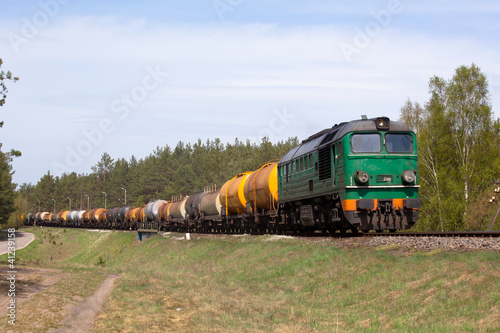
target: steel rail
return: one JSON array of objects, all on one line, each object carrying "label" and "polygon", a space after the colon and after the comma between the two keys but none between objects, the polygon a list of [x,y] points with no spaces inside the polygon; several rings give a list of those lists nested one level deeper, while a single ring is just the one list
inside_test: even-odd
[{"label": "steel rail", "polygon": [[373,232],[363,233],[363,237],[379,237],[384,236],[407,237],[477,237],[481,238],[500,237],[500,231],[465,231],[463,232],[408,232],[386,233],[388,232],[381,233]]}]

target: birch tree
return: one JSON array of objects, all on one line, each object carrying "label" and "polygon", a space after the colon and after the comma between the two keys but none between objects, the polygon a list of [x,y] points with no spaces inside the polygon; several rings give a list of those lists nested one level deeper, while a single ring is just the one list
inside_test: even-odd
[{"label": "birch tree", "polygon": [[476,65],[472,63],[471,67],[461,66],[457,68],[452,79],[448,80],[435,76],[430,79],[429,86],[430,98],[423,111],[419,105],[408,100],[401,110],[401,120],[417,131],[419,150],[419,171],[421,186],[420,194],[423,200],[420,226],[432,230],[458,230],[463,229],[468,216],[467,212],[474,208],[471,203],[491,182],[500,171],[499,150],[499,121],[494,119],[488,95],[488,84],[485,76]]}]

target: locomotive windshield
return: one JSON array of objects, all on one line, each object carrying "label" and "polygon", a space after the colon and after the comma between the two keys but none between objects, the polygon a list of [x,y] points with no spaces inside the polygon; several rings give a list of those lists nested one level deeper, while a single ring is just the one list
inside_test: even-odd
[{"label": "locomotive windshield", "polygon": [[413,141],[412,137],[408,134],[385,134],[386,144],[386,149],[388,153],[413,153]]},{"label": "locomotive windshield", "polygon": [[368,134],[356,134],[352,135],[351,140],[351,146],[352,152],[357,153],[377,153],[381,152],[381,138],[380,134],[374,133]]}]

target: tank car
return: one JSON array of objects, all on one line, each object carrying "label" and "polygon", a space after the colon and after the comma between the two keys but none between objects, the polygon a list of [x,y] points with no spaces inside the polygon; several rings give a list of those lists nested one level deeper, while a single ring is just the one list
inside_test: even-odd
[{"label": "tank car", "polygon": [[130,206],[121,206],[123,207],[118,207],[118,208],[115,212],[115,227],[119,229],[131,229],[132,225],[128,223],[127,218],[127,216],[128,212],[133,208]]},{"label": "tank car", "polygon": [[221,202],[225,215],[237,215],[245,213],[246,205],[247,201],[244,194],[244,188],[245,182],[249,176],[250,176],[251,172],[245,172],[237,175],[230,180],[225,183],[221,190]]},{"label": "tank car", "polygon": [[163,205],[167,203],[167,201],[163,200],[155,200],[157,201],[152,201],[148,203],[145,207],[144,214],[148,221],[155,221],[158,219],[159,215],[159,210]]},{"label": "tank car", "polygon": [[167,205],[166,221],[165,223],[168,229],[174,231],[186,231],[186,201],[188,200],[189,196],[182,197],[182,196]]},{"label": "tank car", "polygon": [[204,193],[199,205],[199,221],[197,227],[199,231],[208,232],[214,228],[221,225],[222,217],[221,193],[221,189],[211,188],[207,188]]},{"label": "tank car", "polygon": [[259,168],[259,169],[251,173],[245,182],[244,189],[244,194],[247,201],[246,207],[247,205],[246,213],[253,215],[253,222],[257,225],[267,225],[267,229],[276,229],[275,217],[277,216],[278,191],[277,174],[277,163],[267,163]]}]

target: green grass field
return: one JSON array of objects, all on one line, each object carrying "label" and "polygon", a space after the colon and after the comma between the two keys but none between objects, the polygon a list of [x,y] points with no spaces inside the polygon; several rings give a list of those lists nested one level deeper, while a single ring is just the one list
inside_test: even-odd
[{"label": "green grass field", "polygon": [[[393,246],[377,248],[338,248],[327,242],[313,242],[298,238],[276,238],[272,236],[238,236],[212,237],[192,235],[192,241],[181,240],[183,235],[173,234],[138,242],[135,234],[119,232],[94,232],[70,229],[31,228],[26,230],[35,233],[37,239],[26,248],[17,252],[16,266],[63,270],[65,276],[51,287],[21,305],[16,331],[44,331],[56,325],[63,318],[54,311],[42,311],[51,304],[68,307],[92,293],[104,279],[106,274],[120,274],[114,288],[94,326],[94,331],[207,332],[479,332],[500,331],[500,254],[496,252],[420,252]],[[9,327],[5,318],[0,325],[0,331]],[[6,262],[5,254],[1,259]]]}]

